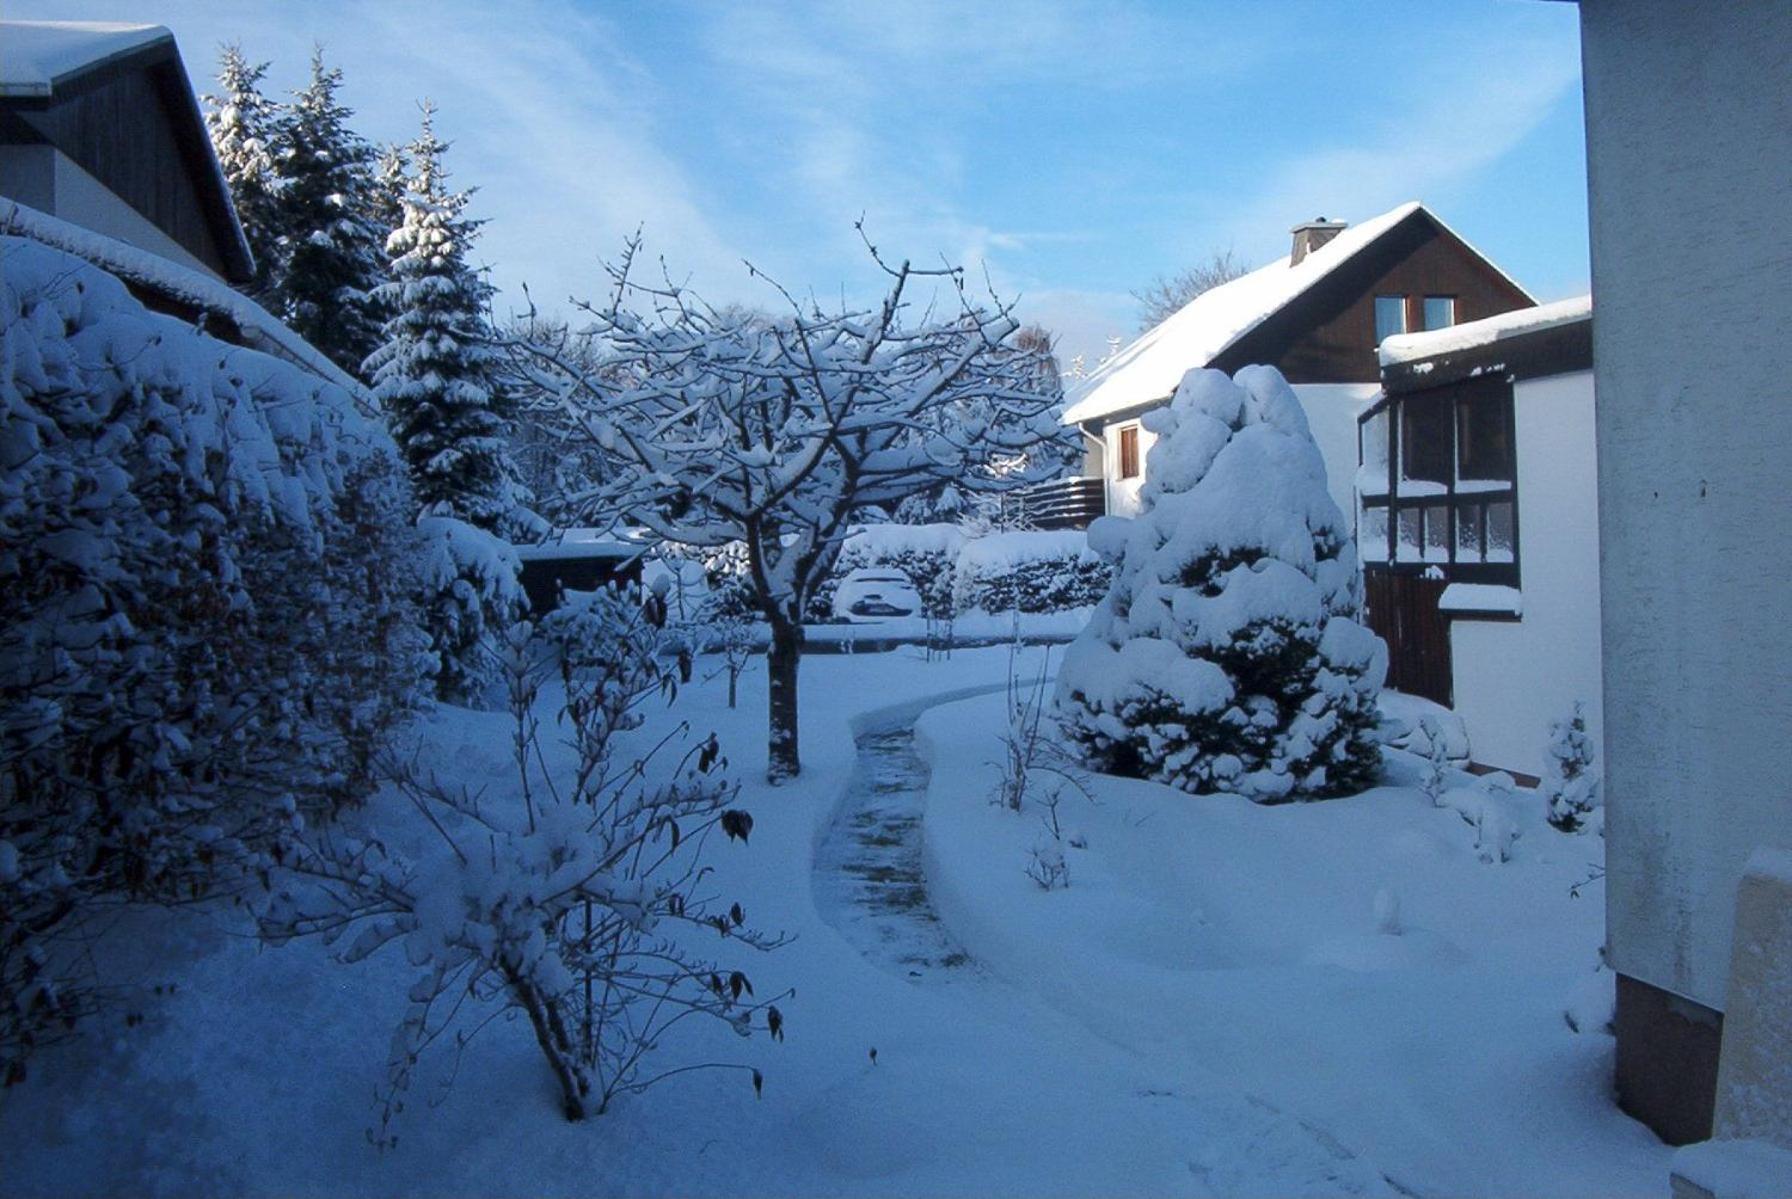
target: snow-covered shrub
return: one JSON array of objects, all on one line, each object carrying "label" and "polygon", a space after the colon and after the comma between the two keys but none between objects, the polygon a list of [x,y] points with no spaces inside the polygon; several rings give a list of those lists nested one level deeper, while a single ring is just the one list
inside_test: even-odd
[{"label": "snow-covered shrub", "polygon": [[1054,612],[1093,606],[1102,600],[1112,581],[1112,569],[1102,557],[1089,548],[1087,536],[1079,530],[1050,531],[1020,531],[996,533],[966,542],[958,555],[952,584],[954,608],[959,612],[977,610],[994,613],[1016,611],[1031,613]]},{"label": "snow-covered shrub", "polygon": [[[759,951],[784,941],[753,930],[738,902],[724,907],[703,884],[712,833],[747,842],[752,818],[730,805],[736,794],[714,735],[688,742],[676,764],[616,755],[615,738],[640,726],[644,703],[676,688],[663,665],[656,617],[664,610],[634,589],[579,593],[534,630],[520,622],[505,634],[499,654],[513,721],[515,789],[506,796],[472,794],[446,780],[400,767],[395,779],[435,839],[414,855],[400,851],[395,838],[330,830],[300,838],[260,914],[265,935],[276,942],[311,933],[346,939],[340,958],[354,963],[396,941],[418,973],[408,992],[411,1003],[393,1039],[377,1144],[388,1144],[420,1054],[454,1028],[456,1040],[490,1021],[467,1014],[468,1026],[455,1026],[469,996],[488,1009],[523,1011],[557,1084],[567,1119],[603,1113],[614,1097],[653,1085],[649,1056],[687,1015],[704,1015],[726,1022],[744,1037],[757,1029],[782,1039],[781,995],[757,997],[748,975],[692,950],[693,929]],[[574,751],[569,769],[552,772],[535,713],[541,684],[548,671],[558,671],[565,695],[557,723]]]},{"label": "snow-covered shrub", "polygon": [[922,525],[885,524],[861,527],[845,540],[831,573],[819,583],[807,607],[807,620],[824,623],[833,621],[832,603],[841,581],[854,570],[871,567],[900,570],[906,575],[922,599],[922,615],[929,620],[947,620],[953,615],[954,567],[966,539],[958,526],[947,522]]},{"label": "snow-covered shrub", "polygon": [[1448,787],[1449,760],[1447,754],[1447,745],[1441,729],[1434,719],[1428,716],[1421,720],[1421,728],[1426,748],[1426,759],[1419,776],[1419,787],[1434,807],[1441,806],[1442,795]]},{"label": "snow-covered shrub", "polygon": [[1504,863],[1511,859],[1514,844],[1522,833],[1514,811],[1514,783],[1510,775],[1496,772],[1485,776],[1470,785],[1447,789],[1439,798],[1440,806],[1453,810],[1475,831],[1474,847],[1480,861],[1490,864]]},{"label": "snow-covered shrub", "polygon": [[1362,622],[1362,579],[1353,543],[1326,486],[1324,465],[1296,396],[1275,369],[1251,366],[1230,380],[1220,371],[1195,370],[1184,377],[1169,405],[1145,416],[1158,439],[1150,452],[1142,515],[1132,520],[1104,517],[1090,531],[1090,545],[1117,563],[1113,586],[1069,651],[1058,677],[1057,702],[1065,731],[1092,767],[1161,781],[1194,793],[1233,791],[1263,802],[1342,795],[1367,785],[1378,766],[1376,699],[1386,670],[1386,647]]},{"label": "snow-covered shrub", "polygon": [[1596,748],[1586,726],[1583,704],[1577,701],[1569,717],[1551,722],[1548,750],[1548,769],[1542,785],[1550,824],[1565,832],[1574,832],[1598,823],[1594,813],[1601,808],[1600,775],[1594,767]]},{"label": "snow-covered shrub", "polygon": [[425,625],[428,632],[438,697],[451,702],[474,703],[497,676],[492,639],[515,620],[527,604],[519,579],[521,565],[511,544],[468,523],[449,516],[423,516],[417,521],[424,545],[420,583]]},{"label": "snow-covered shrub", "polygon": [[0,738],[0,1072],[15,1073],[32,1047],[96,1005],[86,946],[73,944],[94,914],[124,901],[190,901],[234,886],[273,864],[294,829],[364,795],[387,731],[414,703],[423,665],[412,598],[417,545],[407,517],[410,493],[388,437],[345,390],[278,360],[224,343],[142,307],[118,280],[75,257],[22,238],[0,237]]}]

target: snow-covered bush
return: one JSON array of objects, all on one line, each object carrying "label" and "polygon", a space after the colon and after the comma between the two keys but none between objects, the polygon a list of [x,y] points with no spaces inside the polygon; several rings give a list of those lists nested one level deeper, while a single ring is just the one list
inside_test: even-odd
[{"label": "snow-covered bush", "polygon": [[957,557],[952,584],[954,608],[959,613],[975,610],[993,613],[1016,611],[1031,613],[1054,612],[1093,606],[1104,597],[1112,580],[1112,569],[1102,557],[1089,548],[1087,536],[1079,530],[1056,531],[1019,531],[995,533],[966,542]]},{"label": "snow-covered bush", "polygon": [[1421,730],[1426,748],[1425,766],[1421,767],[1418,786],[1434,806],[1441,806],[1442,795],[1447,790],[1450,764],[1447,754],[1447,744],[1441,728],[1434,718],[1427,716],[1421,720]]},{"label": "snow-covered bush", "polygon": [[[580,594],[545,619],[539,633],[520,623],[507,632],[500,655],[513,719],[515,790],[505,797],[472,794],[446,780],[400,768],[397,783],[425,820],[433,841],[415,855],[401,852],[392,838],[330,830],[301,838],[261,914],[263,932],[276,942],[313,933],[346,940],[339,957],[352,964],[396,941],[417,971],[406,1014],[393,1039],[378,1144],[388,1144],[420,1054],[454,1027],[458,1040],[489,1021],[468,1016],[469,1027],[455,1025],[469,995],[489,1008],[522,1010],[558,1086],[564,1115],[572,1121],[604,1112],[614,1097],[653,1085],[649,1056],[687,1015],[704,1015],[726,1022],[744,1036],[758,1029],[782,1039],[781,995],[757,997],[748,975],[693,951],[691,929],[760,951],[784,942],[753,930],[738,902],[724,907],[701,882],[712,832],[747,842],[752,818],[730,804],[736,794],[714,735],[688,742],[679,760],[656,770],[653,757],[618,759],[614,738],[640,726],[645,702],[675,689],[659,652],[658,608],[633,589]],[[551,771],[535,712],[545,672],[557,671],[566,694],[558,719],[573,752],[570,769]]]},{"label": "snow-covered bush", "polygon": [[497,675],[492,640],[513,622],[527,604],[519,579],[520,563],[511,544],[468,523],[448,516],[424,516],[417,521],[424,548],[420,581],[423,612],[438,697],[455,703],[475,703]]},{"label": "snow-covered bush", "polygon": [[808,620],[825,623],[833,621],[832,603],[841,581],[854,570],[870,567],[901,570],[915,587],[923,603],[922,615],[931,620],[946,620],[953,615],[954,566],[966,539],[956,524],[943,523],[919,525],[886,524],[861,527],[845,540],[831,573],[819,583],[806,611]]},{"label": "snow-covered bush", "polygon": [[1586,726],[1583,705],[1577,701],[1569,717],[1551,722],[1547,772],[1542,785],[1549,822],[1561,831],[1574,832],[1599,823],[1595,813],[1601,808],[1600,775],[1594,767],[1596,748]]},{"label": "snow-covered bush", "polygon": [[416,539],[406,516],[411,497],[388,437],[345,390],[276,359],[226,344],[142,307],[120,281],[75,257],[19,237],[0,240],[0,724],[0,1071],[17,1072],[30,1048],[95,1006],[88,946],[72,944],[95,913],[127,900],[190,901],[236,885],[273,864],[294,829],[364,795],[388,729],[413,705],[424,664],[413,604]]},{"label": "snow-covered bush", "polygon": [[1117,563],[1112,588],[1068,653],[1058,678],[1057,703],[1066,733],[1094,768],[1161,781],[1194,793],[1233,791],[1263,802],[1342,795],[1367,785],[1378,766],[1376,700],[1386,668],[1386,648],[1362,622],[1362,580],[1354,546],[1326,485],[1323,462],[1293,390],[1273,368],[1250,367],[1231,379],[1218,371],[1196,370],[1184,377],[1169,405],[1145,416],[1158,440],[1150,452],[1142,515],[1132,520],[1104,517],[1090,531],[1090,544]]},{"label": "snow-covered bush", "polygon": [[1496,772],[1484,776],[1472,784],[1446,789],[1438,799],[1439,806],[1455,811],[1475,832],[1474,847],[1480,861],[1490,864],[1505,863],[1511,859],[1514,844],[1522,833],[1515,811],[1514,782],[1510,775]]}]

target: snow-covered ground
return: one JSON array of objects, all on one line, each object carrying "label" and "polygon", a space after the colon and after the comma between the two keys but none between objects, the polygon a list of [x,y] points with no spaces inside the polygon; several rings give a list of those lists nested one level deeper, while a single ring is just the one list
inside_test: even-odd
[{"label": "snow-covered ground", "polygon": [[[318,943],[260,949],[229,909],[136,917],[116,931],[122,975],[179,986],[144,1003],[141,1026],[108,1028],[37,1058],[27,1081],[0,1096],[0,1152],[8,1193],[1015,1194],[1661,1194],[1670,1151],[1611,1105],[1611,1039],[1571,1033],[1561,1010],[1592,969],[1603,926],[1600,884],[1568,896],[1601,856],[1598,838],[1554,833],[1531,795],[1517,799],[1520,835],[1509,863],[1480,862],[1470,826],[1405,785],[1321,804],[1265,807],[1108,778],[1061,808],[1088,848],[1068,850],[1070,887],[1045,893],[1022,873],[1040,821],[990,806],[1005,700],[999,692],[924,709],[933,698],[1001,685],[1010,670],[1007,649],[966,650],[937,661],[911,646],[887,654],[809,657],[803,665],[804,775],[792,786],[764,786],[763,660],[750,667],[734,712],[718,679],[686,688],[671,715],[719,731],[755,820],[751,843],[713,846],[719,889],[738,898],[758,927],[797,934],[790,946],[744,963],[761,995],[794,986],[783,1044],[707,1027],[663,1046],[664,1065],[718,1059],[763,1069],[761,1099],[738,1073],[682,1074],[580,1126],[560,1120],[553,1084],[523,1021],[493,1023],[464,1052],[450,1090],[434,1084],[457,1068],[452,1049],[426,1061],[392,1150],[376,1152],[363,1136],[412,972],[399,952],[340,967]],[[502,799],[510,761],[505,717],[448,709],[421,730],[437,768]],[[1062,654],[1022,650],[1022,674]],[[398,801],[379,799],[374,814],[403,825]],[[922,864],[920,893],[893,899]],[[900,731],[919,713],[912,752]]]}]

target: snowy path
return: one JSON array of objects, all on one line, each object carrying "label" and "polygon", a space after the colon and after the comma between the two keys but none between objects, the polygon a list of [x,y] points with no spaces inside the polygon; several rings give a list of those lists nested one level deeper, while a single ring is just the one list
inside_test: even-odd
[{"label": "snowy path", "polygon": [[922,856],[921,822],[930,769],[914,750],[914,720],[918,713],[911,705],[892,717],[869,719],[855,734],[857,762],[846,793],[817,848],[814,877],[815,900],[820,913],[862,956],[881,968],[912,980],[940,981],[977,972],[969,957],[954,943],[927,895]]}]

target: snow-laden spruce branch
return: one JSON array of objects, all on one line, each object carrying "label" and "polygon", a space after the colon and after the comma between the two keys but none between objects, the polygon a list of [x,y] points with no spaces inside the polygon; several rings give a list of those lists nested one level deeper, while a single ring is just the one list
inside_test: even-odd
[{"label": "snow-laden spruce branch", "polygon": [[[585,443],[603,465],[603,474],[578,494],[578,512],[588,524],[636,526],[658,540],[702,548],[744,547],[746,575],[759,617],[770,627],[770,774],[775,780],[797,773],[796,673],[801,650],[801,614],[860,514],[947,484],[972,492],[1005,492],[1060,474],[1076,448],[1056,422],[1062,394],[1048,346],[1020,340],[1012,306],[992,294],[982,303],[971,296],[961,268],[892,263],[865,241],[888,286],[877,304],[827,311],[749,267],[780,305],[778,313],[714,307],[667,277],[653,284],[638,277],[642,243],[636,235],[609,271],[608,299],[579,306],[591,323],[577,357],[554,339],[516,338],[511,344],[519,394]],[[950,317],[936,317],[930,306],[911,324],[912,293],[931,281],[956,302]]]}]

